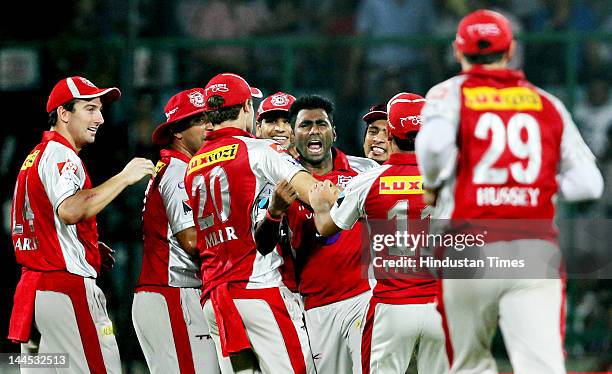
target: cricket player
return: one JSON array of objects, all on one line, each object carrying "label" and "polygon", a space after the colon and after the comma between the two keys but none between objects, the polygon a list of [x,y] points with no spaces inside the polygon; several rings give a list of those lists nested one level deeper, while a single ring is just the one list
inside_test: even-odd
[{"label": "cricket player", "polygon": [[[354,177],[337,199],[327,185],[320,183],[310,192],[310,199],[318,232],[327,237],[343,230],[350,230],[362,217],[368,221],[370,243],[376,236],[408,231],[414,234],[427,231],[427,221],[421,221],[426,215],[421,186],[422,179],[419,173],[414,152],[414,141],[421,124],[421,110],[426,100],[417,94],[399,93],[390,100],[385,111],[388,115],[387,129],[390,135],[390,157],[383,165]],[[435,307],[436,282],[429,272],[417,265],[410,268],[406,266],[389,267],[384,261],[410,257],[415,260],[420,254],[418,248],[412,251],[405,247],[390,247],[386,249],[373,248],[373,269],[376,281],[365,322],[361,349],[363,373],[391,373],[404,374],[407,370],[414,350],[418,345],[417,364],[419,373],[444,373],[449,369],[444,347],[445,342],[441,318]]]},{"label": "cricket player", "polygon": [[132,318],[137,335],[151,373],[220,373],[219,366],[214,345],[200,305],[201,281],[199,274],[199,264],[195,225],[184,182],[184,176],[190,159],[203,144],[207,125],[204,114],[204,91],[200,88],[193,88],[174,95],[165,106],[166,121],[157,126],[152,135],[153,143],[162,147],[159,160],[156,166],[157,174],[150,180],[146,193],[143,215],[143,229],[144,247],[141,273],[136,287],[132,309]]},{"label": "cricket player", "polygon": [[193,210],[200,256],[203,286],[202,303],[207,321],[220,358],[230,357],[231,365],[220,362],[222,373],[251,372],[258,367],[265,373],[313,373],[314,368],[299,302],[283,284],[278,268],[282,263],[282,257],[273,252],[266,256],[257,251],[253,233],[256,208],[255,203],[268,185],[276,185],[284,180],[291,184],[301,199],[308,203],[307,189],[316,182],[286,151],[282,146],[271,140],[255,139],[251,134],[255,112],[253,108],[252,97],[261,97],[261,91],[252,87],[240,76],[224,72],[212,78],[205,87],[204,93],[206,116],[214,126],[204,145],[191,160],[186,173],[185,182]]},{"label": "cricket player", "polygon": [[[416,140],[417,159],[422,173],[427,202],[445,204],[454,222],[476,219],[494,221],[514,219],[513,223],[497,228],[496,235],[481,248],[473,247],[463,252],[478,254],[498,253],[509,256],[520,253],[549,254],[551,259],[559,251],[554,227],[555,197],[559,192],[567,201],[595,199],[601,195],[603,187],[602,177],[595,164],[595,158],[583,141],[569,113],[559,99],[528,82],[522,72],[508,69],[508,64],[516,48],[509,21],[500,14],[489,10],[479,10],[465,16],[459,24],[454,44],[455,56],[461,64],[463,73],[433,87],[426,96],[427,101],[423,110],[424,124]],[[540,273],[525,276],[533,279],[496,279],[495,274],[487,279],[442,279],[439,305],[447,335],[447,352],[453,373],[497,373],[495,361],[490,352],[490,346],[498,321],[514,371],[521,373],[565,373],[563,349],[564,327],[564,285],[562,273],[553,268],[555,276],[551,279]],[[450,247],[445,254],[459,253]],[[521,224],[522,220],[529,220],[530,224]],[[449,169],[448,160],[454,161]]]},{"label": "cricket player", "polygon": [[365,156],[381,164],[387,161],[391,152],[389,138],[387,130],[387,104],[377,104],[372,106],[362,118],[366,125],[366,130],[364,138],[363,148]]},{"label": "cricket player", "polygon": [[[298,292],[294,256],[290,243],[288,223],[285,213],[289,207],[298,196],[295,190],[288,182],[284,181],[276,186],[269,185],[270,191],[261,195],[261,199],[257,202],[258,212],[256,219],[255,239],[259,251],[265,254],[275,249],[283,258],[283,264],[279,269],[286,287],[301,301],[301,297]],[[282,92],[278,92],[262,100],[259,106],[256,119],[256,137],[264,139],[272,139],[285,148],[292,157],[296,155],[293,130],[289,122],[289,109],[295,100],[295,96]]]},{"label": "cricket player", "polygon": [[[323,237],[317,234],[310,207],[296,202],[292,204],[287,213],[293,248],[296,252],[300,294],[304,297],[305,319],[317,370],[321,373],[361,373],[360,345],[363,319],[371,294],[368,279],[362,272],[361,253],[362,227],[360,222],[354,228],[329,237]],[[336,136],[333,120],[333,103],[317,94],[298,98],[290,108],[290,119],[294,128],[296,147],[299,156],[298,160],[317,180],[326,180],[343,187],[359,173],[378,166],[377,162],[361,157],[348,156],[333,146]]]},{"label": "cricket player", "polygon": [[[112,324],[108,316],[104,295],[94,282],[100,270],[102,250],[107,248],[99,242],[95,216],[128,186],[154,174],[155,168],[149,159],[133,158],[122,171],[97,187],[93,187],[83,163],[78,155],[83,147],[95,141],[97,132],[103,123],[102,106],[118,99],[121,92],[116,88],[99,88],[83,77],[74,76],[60,80],[51,91],[46,108],[51,129],[43,133],[42,141],[28,155],[21,167],[14,192],[11,214],[11,230],[16,259],[22,267],[22,275],[16,289],[8,339],[23,343],[28,342],[33,325],[40,334],[38,353],[68,353],[69,359],[67,373],[121,373],[121,367],[118,348]],[[27,351],[26,345],[22,343],[22,350]]]}]

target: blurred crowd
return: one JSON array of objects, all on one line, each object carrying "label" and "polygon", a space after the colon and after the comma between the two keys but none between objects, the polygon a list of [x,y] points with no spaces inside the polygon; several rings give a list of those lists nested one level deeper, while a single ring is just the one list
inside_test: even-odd
[{"label": "blurred crowd", "polygon": [[[612,218],[612,100],[610,93],[612,54],[612,11],[609,0],[275,0],[61,0],[34,5],[16,1],[4,5],[0,25],[0,96],[5,116],[0,131],[0,168],[3,227],[0,233],[4,249],[2,253],[4,296],[9,299],[19,271],[14,267],[8,228],[12,191],[19,164],[47,127],[44,106],[50,88],[63,76],[84,75],[100,86],[118,85],[125,96],[106,116],[107,122],[94,146],[82,152],[95,185],[114,174],[131,156],[158,157],[149,139],[153,128],[162,121],[163,103],[179,90],[202,85],[216,74],[225,71],[237,72],[268,94],[281,90],[297,95],[316,92],[330,97],[338,107],[335,118],[340,146],[349,154],[361,155],[364,127],[360,119],[370,105],[387,101],[393,94],[406,90],[424,95],[429,87],[459,71],[449,44],[459,19],[475,8],[490,8],[501,12],[511,19],[515,33],[546,33],[540,38],[522,39],[513,67],[524,69],[530,80],[566,100],[584,137],[600,164],[607,186],[602,201],[575,209],[575,214],[601,218]],[[98,217],[101,238],[117,250],[117,268],[102,278],[117,329],[123,357],[141,358],[137,344],[121,344],[135,338],[131,325],[130,302],[139,267],[141,212],[144,186],[131,188]],[[612,350],[612,300],[609,280],[570,283],[568,334],[570,356],[601,355]],[[574,49],[568,50],[566,35],[587,35]],[[341,38],[355,36],[373,37],[368,42],[340,43]],[[11,299],[3,301],[0,321],[7,321]],[[574,72],[577,83],[573,92],[567,91],[568,72]],[[197,42],[230,39],[229,43],[205,45]],[[15,348],[0,339],[2,352]],[[239,42],[248,36],[264,42]],[[7,323],[1,322],[0,335],[5,335]]]}]

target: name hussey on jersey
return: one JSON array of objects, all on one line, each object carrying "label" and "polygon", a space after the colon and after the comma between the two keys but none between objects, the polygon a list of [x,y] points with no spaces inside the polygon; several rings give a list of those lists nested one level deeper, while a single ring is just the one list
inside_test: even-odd
[{"label": "name hussey on jersey", "polygon": [[476,192],[476,201],[478,206],[510,206],[533,207],[538,207],[538,197],[540,193],[539,188],[527,187],[505,187],[479,187]]},{"label": "name hussey on jersey", "polygon": [[225,228],[213,231],[205,235],[205,241],[207,248],[213,247],[225,242],[238,239],[235,233],[234,227],[225,227]]}]

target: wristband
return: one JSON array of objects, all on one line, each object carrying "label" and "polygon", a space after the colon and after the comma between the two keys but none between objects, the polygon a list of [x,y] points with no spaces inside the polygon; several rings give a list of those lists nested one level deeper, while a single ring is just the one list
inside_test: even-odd
[{"label": "wristband", "polygon": [[270,215],[270,211],[268,210],[266,210],[266,219],[275,222],[281,222],[282,218],[282,215],[278,217],[274,217]]}]

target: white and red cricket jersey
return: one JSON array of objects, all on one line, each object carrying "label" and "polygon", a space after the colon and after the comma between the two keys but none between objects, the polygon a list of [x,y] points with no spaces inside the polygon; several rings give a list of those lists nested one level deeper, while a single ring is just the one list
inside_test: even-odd
[{"label": "white and red cricket jersey", "polygon": [[[297,257],[296,264],[299,277],[299,291],[304,297],[305,310],[346,299],[365,292],[370,288],[367,277],[363,275],[362,266],[368,261],[361,261],[362,255],[362,226],[359,221],[352,229],[327,237],[322,237],[318,235],[313,219],[313,213],[310,207],[296,201],[292,204],[287,213],[288,220],[291,233],[291,246],[295,249]],[[329,180],[338,186],[346,186],[353,177],[366,170],[379,166],[375,161],[359,157],[348,156],[336,148],[333,148],[333,170],[322,176],[312,174],[317,180]]]},{"label": "white and red cricket jersey", "polygon": [[62,222],[57,213],[58,206],[66,199],[82,189],[87,189],[92,187],[89,177],[83,164],[75,150],[65,138],[55,131],[48,131],[43,134],[42,140],[30,153],[21,167],[14,192],[11,215],[11,224],[12,238],[17,262],[29,269],[40,271],[53,271],[62,270],[85,277],[96,277],[100,268],[100,256],[98,246],[98,236],[95,216],[73,225],[68,225]]},{"label": "white and red cricket jersey", "polygon": [[[278,243],[275,248],[273,256],[280,255],[283,262],[279,269],[284,284],[291,292],[298,293],[298,288],[296,276],[294,251],[291,247],[289,233],[288,222],[286,216],[283,216],[279,229],[280,230]],[[255,222],[255,224],[265,219],[272,194],[275,186],[271,185],[267,185],[259,196],[255,206],[257,207]]]},{"label": "white and red cricket jersey", "polygon": [[[386,164],[356,176],[341,194],[329,213],[336,226],[344,230],[352,229],[360,218],[366,218],[370,237],[378,233],[384,235],[406,230],[411,233],[427,233],[427,220],[422,220],[422,214],[425,207],[423,200],[422,178],[419,173],[415,154],[392,153]],[[418,303],[433,302],[436,292],[436,283],[432,276],[425,269],[408,275],[395,273],[393,269],[386,269],[374,266],[374,274],[377,282],[373,290],[373,296],[381,302],[398,303]],[[375,254],[382,259],[392,259],[398,257],[389,251]],[[400,227],[403,222],[408,227]],[[414,259],[420,254],[414,253]]]},{"label": "white and red cricket jersey", "polygon": [[[459,155],[454,166],[448,176],[440,176],[447,178],[448,199],[441,198],[441,203],[449,203],[448,212],[453,219],[505,219],[516,218],[549,221],[554,217],[554,198],[558,188],[556,175],[567,166],[567,161],[592,163],[593,157],[581,138],[568,112],[558,99],[528,82],[520,71],[508,70],[486,70],[476,66],[472,70],[441,83],[429,91],[423,113],[426,126],[440,120],[451,125],[456,133],[456,144]],[[543,238],[551,238],[555,236],[553,227],[546,233],[539,227],[535,236]],[[423,174],[427,178],[428,174],[426,166]],[[425,183],[436,184],[427,179]],[[432,137],[426,141],[435,142]]]},{"label": "white and red cricket jersey", "polygon": [[193,216],[185,186],[184,177],[190,158],[179,151],[168,149],[162,149],[160,153],[161,157],[156,166],[156,176],[150,180],[146,193],[143,215],[143,231],[144,247],[141,273],[137,286],[154,285],[178,287],[200,287],[202,282],[198,275],[199,268],[194,259],[180,247],[175,235],[184,230],[194,226]]},{"label": "white and red cricket jersey", "polygon": [[281,256],[273,252],[264,257],[257,251],[254,236],[254,224],[256,213],[256,202],[269,184],[275,185],[283,180],[291,180],[296,173],[304,170],[282,147],[272,140],[255,139],[251,134],[236,128],[224,128],[213,132],[208,136],[205,144],[191,160],[186,173],[185,182],[187,191],[189,195],[198,234],[198,245],[200,252],[203,287],[203,297],[220,284],[229,283],[236,283],[248,288],[259,288],[279,286],[283,284],[278,268],[282,263]]}]

